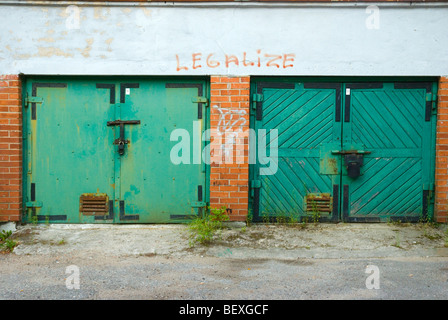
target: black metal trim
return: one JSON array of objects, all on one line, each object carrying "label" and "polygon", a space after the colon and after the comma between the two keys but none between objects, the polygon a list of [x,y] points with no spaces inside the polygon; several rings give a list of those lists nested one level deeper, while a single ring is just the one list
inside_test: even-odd
[{"label": "black metal trim", "polygon": [[339,217],[339,185],[335,184],[334,186],[333,184],[333,203],[332,216],[332,220],[336,221]]},{"label": "black metal trim", "polygon": [[389,221],[396,222],[410,222],[414,223],[417,222],[421,222],[421,218],[418,216],[413,216],[409,217],[405,216],[392,216],[388,218]]},{"label": "black metal trim", "polygon": [[34,82],[32,85],[32,96],[35,97],[36,97],[37,92],[37,88],[41,87],[52,88],[66,88],[68,84],[64,83],[48,83]]},{"label": "black metal trim", "polygon": [[120,86],[120,103],[125,103],[125,92],[126,88],[139,88],[139,83],[121,83]]},{"label": "black metal trim", "polygon": [[343,205],[342,207],[343,221],[345,221],[348,219],[349,215],[349,185],[343,185]]},{"label": "black metal trim", "polygon": [[119,203],[120,216],[120,220],[139,220],[139,216],[138,214],[130,215],[126,215],[125,212],[125,207],[124,200],[120,200]]},{"label": "black metal trim", "polygon": [[359,217],[348,217],[347,221],[345,222],[354,223],[376,223],[384,221],[399,222],[407,222],[412,223],[421,221],[419,220],[421,219],[417,216],[413,216],[409,217],[405,216],[391,216],[387,218],[383,218],[383,220],[379,217],[371,217],[361,216]]},{"label": "black metal trim", "polygon": [[422,219],[426,220],[428,216],[429,211],[430,199],[429,200],[430,195],[430,191],[428,190],[423,190],[422,201]]},{"label": "black metal trim", "polygon": [[[167,88],[197,88],[199,97],[203,96],[203,84],[199,83],[166,83],[165,86]],[[202,119],[203,117],[202,106],[203,108],[202,103],[198,103],[198,119]]]},{"label": "black metal trim", "polygon": [[382,89],[384,84],[382,83],[384,82],[369,82],[367,83],[348,83],[346,84],[346,88],[355,89]]},{"label": "black metal trim", "polygon": [[[292,83],[274,82],[261,82],[257,83],[257,91],[258,95],[263,93],[263,89],[267,88],[274,89],[294,89],[296,84]],[[258,101],[257,103],[256,101],[256,120],[261,121],[263,116],[262,107],[263,102],[262,101]]]},{"label": "black metal trim", "polygon": [[[31,183],[30,190],[30,199],[31,201],[35,201],[36,197],[35,196],[35,183]],[[32,207],[31,214],[33,217],[36,216],[36,207]]]},{"label": "black metal trim", "polygon": [[432,85],[432,83],[430,82],[395,82],[394,85],[394,89],[426,89],[427,91],[431,91]]},{"label": "black metal trim", "polygon": [[344,122],[349,122],[350,120],[350,109],[351,99],[351,95],[346,95],[345,100],[345,105],[344,118]]},{"label": "black metal trim", "polygon": [[[346,87],[346,89],[382,89],[383,87],[383,83],[381,82],[372,82],[370,83],[347,83],[345,87]],[[351,91],[349,95],[345,95],[345,103],[344,122],[350,122],[350,115],[351,109],[350,111],[351,99],[351,93],[352,95]]]},{"label": "black metal trim", "polygon": [[[332,217],[332,216],[328,217],[319,217],[318,223],[332,223],[339,222]],[[298,218],[298,222],[303,223],[301,222],[308,223],[310,222],[310,216],[304,215],[306,216],[299,216]],[[277,219],[274,217],[270,220],[274,221]]]},{"label": "black metal trim", "polygon": [[253,208],[254,218],[257,219],[259,218],[259,214],[260,196],[260,188],[254,188],[253,204]]},{"label": "black metal trim", "polygon": [[[35,97],[37,96],[37,90],[39,87],[54,88],[66,88],[68,84],[64,83],[47,83],[35,82],[33,83],[32,84],[32,96]],[[31,105],[31,118],[32,120],[36,120],[37,118],[36,103],[34,101]]]},{"label": "black metal trim", "polygon": [[32,120],[36,120],[37,117],[36,112],[36,103],[32,103],[31,106],[31,118]]},{"label": "black metal trim", "polygon": [[96,86],[97,89],[109,89],[110,91],[110,104],[115,104],[115,85],[113,84],[97,83]]},{"label": "black metal trim", "polygon": [[336,91],[335,112],[335,121],[340,123],[341,119],[341,98],[342,84],[340,83],[304,83],[304,88],[307,89],[335,89]]},{"label": "black metal trim", "polygon": [[30,190],[30,199],[31,201],[35,201],[36,200],[35,193],[35,183],[31,183]]},{"label": "black metal trim", "polygon": [[114,218],[114,202],[113,200],[109,200],[109,215],[105,216],[106,215],[99,216],[95,216],[94,220],[109,220]]},{"label": "black metal trim", "polygon": [[[432,83],[430,82],[396,82],[398,83],[394,83],[394,89],[426,89],[426,93],[428,94],[432,94]],[[431,120],[432,110],[432,101],[426,101],[425,106],[425,121],[429,121]]]},{"label": "black metal trim", "polygon": [[37,220],[40,221],[60,221],[67,220],[67,216],[65,215],[37,215]]},{"label": "black metal trim", "polygon": [[344,222],[369,223],[381,222],[380,218],[378,217],[347,217]]},{"label": "black metal trim", "polygon": [[199,216],[195,215],[170,215],[170,219],[175,220],[193,220]]},{"label": "black metal trim", "polygon": [[203,197],[203,190],[202,185],[198,185],[198,190],[197,188],[198,192],[197,190],[198,194],[198,201],[202,201]]}]

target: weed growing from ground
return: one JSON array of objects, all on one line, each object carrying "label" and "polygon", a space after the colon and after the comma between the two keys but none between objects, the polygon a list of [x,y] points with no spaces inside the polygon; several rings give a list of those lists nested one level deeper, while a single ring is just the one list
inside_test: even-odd
[{"label": "weed growing from ground", "polygon": [[11,239],[10,238],[12,234],[12,231],[6,231],[4,230],[0,232],[0,252],[13,252],[14,248],[18,245],[18,242]]},{"label": "weed growing from ground", "polygon": [[209,244],[213,239],[217,231],[223,228],[223,222],[230,219],[226,213],[226,209],[227,208],[223,207],[219,209],[213,208],[208,208],[207,212],[202,217],[198,217],[188,224],[188,228],[190,232],[189,243],[190,247],[191,247],[198,243],[204,245]]}]

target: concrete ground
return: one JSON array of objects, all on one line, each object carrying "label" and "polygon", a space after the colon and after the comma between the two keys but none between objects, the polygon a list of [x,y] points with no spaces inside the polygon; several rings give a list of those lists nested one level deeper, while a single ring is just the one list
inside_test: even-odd
[{"label": "concrete ground", "polygon": [[324,300],[381,299],[448,299],[448,237],[446,225],[389,223],[379,224],[309,224],[290,225],[270,224],[254,224],[247,227],[243,224],[231,224],[219,233],[209,245],[190,245],[188,227],[184,225],[66,225],[60,224],[18,226],[12,238],[19,243],[13,252],[0,254],[0,299],[9,300],[32,299],[93,299],[143,299],[160,300],[165,299],[202,301],[206,299],[227,300],[303,300],[320,299]]}]

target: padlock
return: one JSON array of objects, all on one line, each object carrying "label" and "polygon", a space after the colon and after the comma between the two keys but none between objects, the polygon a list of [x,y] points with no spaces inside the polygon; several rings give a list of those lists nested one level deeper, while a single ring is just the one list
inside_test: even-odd
[{"label": "padlock", "polygon": [[363,164],[363,154],[357,154],[353,153],[355,154],[346,154],[344,157],[345,164],[347,171],[347,175],[351,178],[356,178],[360,176],[360,169]]}]

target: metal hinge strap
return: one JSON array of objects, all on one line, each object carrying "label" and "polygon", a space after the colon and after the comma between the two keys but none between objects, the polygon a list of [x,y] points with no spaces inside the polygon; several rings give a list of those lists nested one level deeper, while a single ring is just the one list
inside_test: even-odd
[{"label": "metal hinge strap", "polygon": [[25,205],[27,208],[32,208],[41,207],[43,206],[43,202],[41,201],[29,201],[31,202],[26,202]]},{"label": "metal hinge strap", "polygon": [[435,102],[437,101],[437,94],[435,93],[430,92],[426,94],[426,101]]},{"label": "metal hinge strap", "polygon": [[28,106],[28,104],[33,103],[43,103],[43,98],[41,97],[31,97],[27,96],[25,100],[25,105]]},{"label": "metal hinge strap", "polygon": [[253,104],[252,108],[255,109],[256,109],[259,102],[263,102],[264,99],[263,94],[253,94],[252,99],[253,102],[258,102],[255,104]]},{"label": "metal hinge strap", "polygon": [[252,180],[251,183],[251,188],[261,188],[262,184],[261,180]]},{"label": "metal hinge strap", "polygon": [[206,105],[204,106],[208,106],[208,99],[205,97],[200,96],[192,98],[192,102],[195,103],[202,103]]},{"label": "metal hinge strap", "polygon": [[191,206],[193,208],[202,208],[207,206],[207,203],[203,201],[192,201]]},{"label": "metal hinge strap", "polygon": [[251,197],[254,197],[255,194],[254,189],[260,189],[262,185],[262,184],[261,180],[252,180],[250,186],[251,184]]}]

